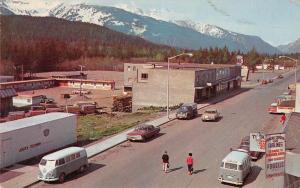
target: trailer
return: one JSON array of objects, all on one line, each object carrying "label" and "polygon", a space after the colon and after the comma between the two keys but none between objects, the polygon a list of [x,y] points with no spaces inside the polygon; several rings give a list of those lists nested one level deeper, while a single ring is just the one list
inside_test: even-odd
[{"label": "trailer", "polygon": [[55,112],[36,116],[17,120],[3,123],[0,124],[0,169],[31,158],[36,157],[49,152],[72,144],[77,141],[77,136],[76,132],[77,120],[76,115],[67,113]]}]

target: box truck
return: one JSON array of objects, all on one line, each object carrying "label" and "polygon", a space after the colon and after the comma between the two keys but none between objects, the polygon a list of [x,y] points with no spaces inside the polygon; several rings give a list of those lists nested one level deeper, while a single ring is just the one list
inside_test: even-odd
[{"label": "box truck", "polygon": [[55,112],[36,116],[17,120],[3,123],[0,124],[0,169],[14,164],[40,155],[74,143],[77,141],[76,127],[77,121],[76,115],[67,113]]}]

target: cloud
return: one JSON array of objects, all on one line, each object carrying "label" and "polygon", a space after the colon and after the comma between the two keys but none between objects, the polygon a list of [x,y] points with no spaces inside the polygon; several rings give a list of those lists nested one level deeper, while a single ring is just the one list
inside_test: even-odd
[{"label": "cloud", "polygon": [[209,0],[207,1],[210,6],[217,12],[218,12],[223,15],[228,17],[232,16],[230,14],[223,10],[217,7],[213,1]]},{"label": "cloud", "polygon": [[[245,19],[237,19],[235,18],[230,14],[224,10],[220,8],[211,0],[207,0],[208,4],[217,12],[223,15],[224,16],[233,18],[234,21],[240,24],[249,25],[255,25],[255,23]],[[291,0],[294,1],[299,1],[300,3],[300,0]]]},{"label": "cloud", "polygon": [[300,0],[289,0],[290,2],[300,6]]},{"label": "cloud", "polygon": [[237,22],[241,24],[250,25],[256,25],[256,23],[243,19],[236,19],[236,23]]}]

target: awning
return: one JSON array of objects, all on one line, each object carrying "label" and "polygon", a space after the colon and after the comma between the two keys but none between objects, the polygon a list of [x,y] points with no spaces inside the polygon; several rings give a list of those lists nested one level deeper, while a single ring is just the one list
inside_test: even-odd
[{"label": "awning", "polygon": [[14,88],[9,88],[5,89],[0,89],[0,97],[1,99],[11,97],[17,96],[17,94]]}]

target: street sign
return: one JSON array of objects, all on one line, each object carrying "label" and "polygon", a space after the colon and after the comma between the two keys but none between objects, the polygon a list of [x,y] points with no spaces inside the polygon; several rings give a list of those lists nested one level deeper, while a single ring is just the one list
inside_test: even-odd
[{"label": "street sign", "polygon": [[265,135],[261,133],[250,133],[250,151],[265,152]]},{"label": "street sign", "polygon": [[266,178],[270,178],[275,177],[282,176],[284,175],[285,165],[285,134],[283,133],[278,133],[274,134],[270,134],[266,135],[266,149],[265,164],[266,174]]}]

